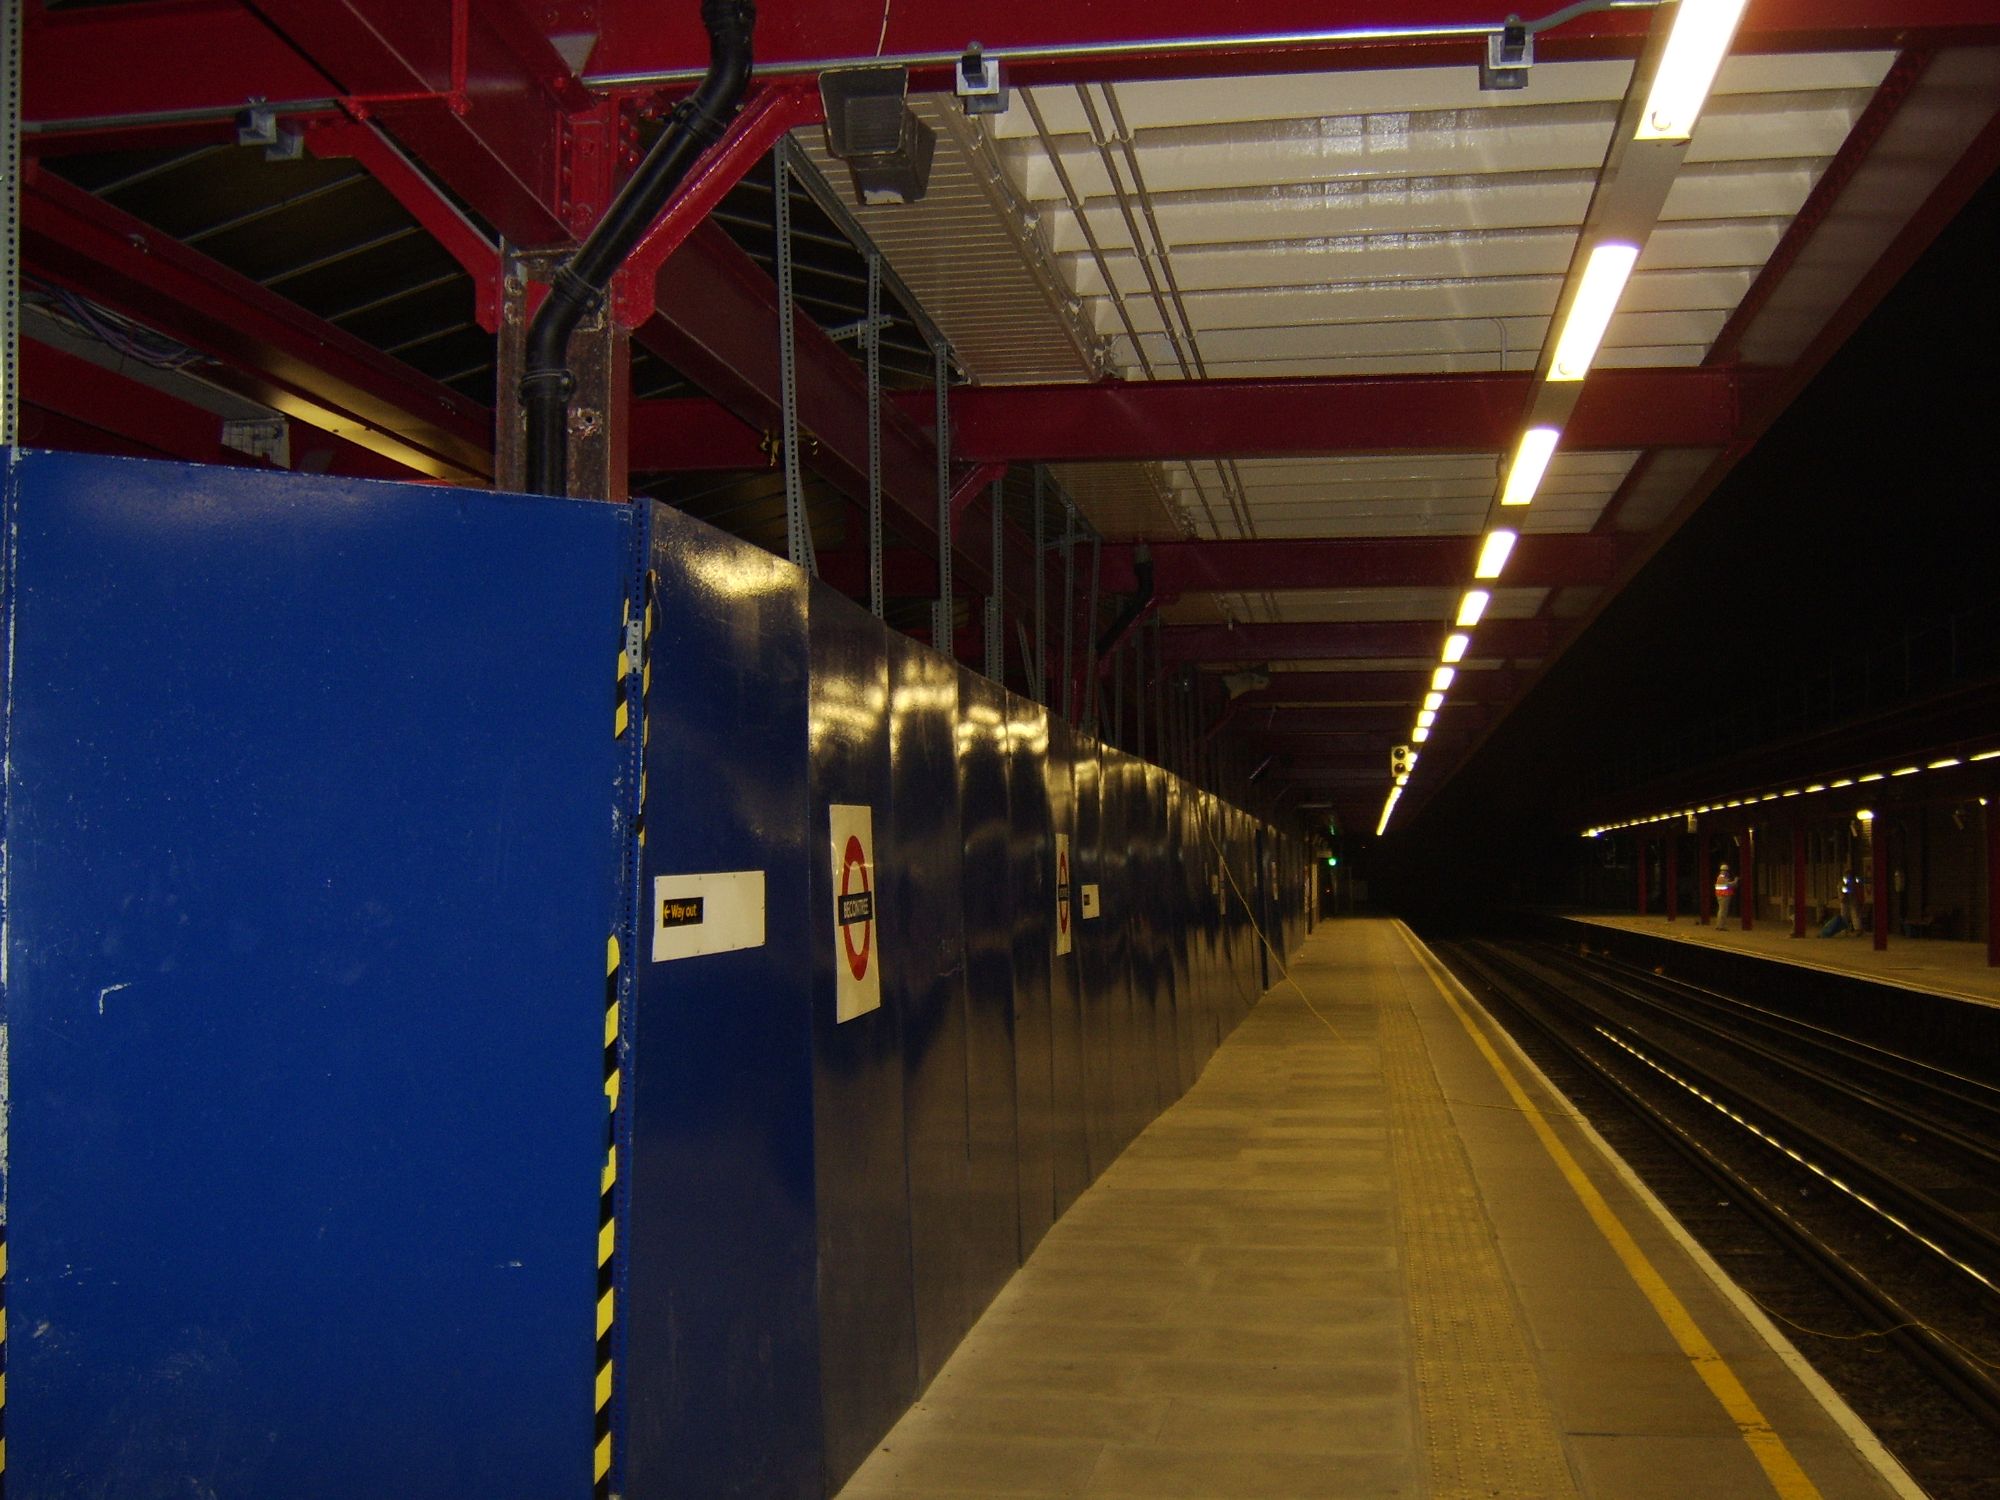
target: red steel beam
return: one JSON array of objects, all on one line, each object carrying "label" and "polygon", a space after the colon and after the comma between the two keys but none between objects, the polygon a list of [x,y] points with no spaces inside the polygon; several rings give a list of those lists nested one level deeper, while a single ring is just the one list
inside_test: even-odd
[{"label": "red steel beam", "polygon": [[[1232,540],[1149,543],[1155,592],[1164,600],[1195,592],[1386,587],[1458,587],[1471,577],[1481,540],[1478,536],[1441,535],[1326,539]],[[1607,583],[1621,563],[1624,543],[1610,535],[1531,533],[1521,537],[1507,569],[1509,587],[1556,587]],[[1104,588],[1113,594],[1137,588],[1136,544],[1122,543],[1104,547]]]},{"label": "red steel beam", "polygon": [[[1288,671],[1271,673],[1269,687],[1244,691],[1230,701],[1230,710],[1236,719],[1247,719],[1276,705],[1399,704],[1406,718],[1414,705],[1430,690],[1432,671],[1357,670],[1353,671]],[[1451,690],[1451,702],[1510,703],[1521,687],[1520,675],[1506,669],[1459,670]]]},{"label": "red steel beam", "polygon": [[[28,337],[19,345],[23,399],[61,421],[25,439],[29,444],[99,452],[141,452],[195,463],[252,466],[262,463],[222,443],[223,417],[159,388]],[[338,475],[409,480],[412,470],[335,436],[292,423],[292,466]]]},{"label": "red steel beam", "polygon": [[[511,0],[482,0],[478,5],[411,4],[406,0],[258,0],[258,14],[329,79],[359,116],[377,118],[402,145],[515,245],[562,244],[587,227],[598,206],[574,188],[606,180],[609,162],[588,167],[567,152],[567,112],[586,102],[569,69],[543,32],[524,23]],[[468,29],[460,36],[452,29],[461,14]],[[609,142],[594,142],[600,154],[611,150]]]},{"label": "red steel beam", "polygon": [[[1527,373],[1481,374],[963,387],[953,393],[954,452],[968,460],[1015,462],[1314,456],[1357,451],[1480,452],[1509,450],[1517,439],[1533,376]],[[1762,372],[1729,367],[1595,371],[1565,432],[1564,451],[1726,445],[1738,436],[1740,406],[1763,387]],[[700,399],[636,403],[633,430],[635,471],[754,468],[761,434]],[[907,392],[895,401],[920,428],[931,426],[928,394]]]},{"label": "red steel beam", "polygon": [[[970,0],[930,0],[881,12],[856,6],[771,6],[760,19],[757,47],[761,77],[809,74],[822,64],[887,57],[915,59],[914,88],[950,87],[950,63],[974,36],[1002,60],[1012,82],[1045,85],[1128,78],[1169,78],[1431,64],[1473,66],[1484,56],[1484,37],[1502,17],[1484,0],[1427,0],[1415,5],[1378,0],[1266,0],[1251,8],[1235,0],[1182,0],[1168,7],[1155,0],[1023,0],[998,8]],[[1918,32],[1960,40],[1994,35],[1997,16],[1980,0],[1760,0],[1739,26],[1734,51],[1777,52],[1897,48]],[[705,41],[694,11],[631,0],[606,0],[601,13],[602,37],[590,63],[590,78],[606,84],[697,74],[706,61]],[[1636,57],[1650,16],[1626,9],[1579,16],[1536,37],[1537,57],[1545,61]]]},{"label": "red steel beam", "polygon": [[[1357,708],[1266,708],[1240,713],[1231,721],[1245,734],[1266,733],[1296,737],[1361,735],[1373,738],[1386,734],[1401,741],[1414,724],[1414,707],[1407,703],[1397,706]],[[1449,702],[1439,713],[1435,732],[1483,727],[1490,716],[1480,705]]]},{"label": "red steel beam", "polygon": [[359,444],[422,474],[458,480],[483,480],[491,476],[491,414],[475,403],[236,273],[38,167],[23,172],[22,251],[24,266],[36,276],[93,298],[221,362],[237,375],[226,382],[255,401]]},{"label": "red steel beam", "polygon": [[[1452,628],[1444,621],[1357,621],[1314,623],[1262,623],[1162,627],[1163,652],[1169,662],[1202,662],[1435,657]],[[1555,643],[1555,624],[1544,619],[1494,620],[1478,628],[1471,653],[1474,658],[1540,657]]]},{"label": "red steel beam", "polygon": [[[1534,376],[1523,372],[1276,380],[1164,381],[976,388],[954,405],[955,448],[969,458],[1056,461],[1150,460],[1172,458],[1303,456],[1347,452],[1512,450]],[[1594,372],[1565,431],[1564,450],[1723,446],[1738,435],[1742,387],[1758,376],[1731,368],[1608,370]]]}]

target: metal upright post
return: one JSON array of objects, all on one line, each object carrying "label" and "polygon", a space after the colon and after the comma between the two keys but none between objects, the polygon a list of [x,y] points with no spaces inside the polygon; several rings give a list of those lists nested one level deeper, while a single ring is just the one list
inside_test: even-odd
[{"label": "metal upright post", "polygon": [[1065,722],[1074,723],[1072,711],[1074,690],[1073,673],[1071,669],[1075,616],[1075,563],[1076,513],[1065,496],[1065,523],[1062,543],[1064,590],[1062,636],[1062,675],[1061,712]]},{"label": "metal upright post", "polygon": [[868,280],[865,341],[868,397],[868,537],[870,609],[875,618],[884,618],[885,608],[882,555],[883,527],[882,456],[881,312],[882,258],[879,252],[871,249],[868,255]]},{"label": "metal upright post", "polygon": [[1680,836],[1678,829],[1671,827],[1664,837],[1664,912],[1666,921],[1673,923],[1678,917],[1678,847]]},{"label": "metal upright post", "polygon": [[955,615],[952,569],[953,554],[950,461],[949,368],[946,346],[940,340],[933,343],[938,505],[937,524],[939,596],[933,607],[933,643],[936,650],[948,657],[955,657],[953,635]]},{"label": "metal upright post", "polygon": [[1146,719],[1146,662],[1144,644],[1144,626],[1132,631],[1130,639],[1134,662],[1133,682],[1134,752],[1141,760],[1146,759],[1148,742]]},{"label": "metal upright post", "polygon": [[781,433],[788,548],[788,556],[794,564],[816,574],[816,561],[804,496],[797,403],[796,309],[791,204],[791,159],[789,142],[782,142],[774,155],[774,187],[781,396]]},{"label": "metal upright post", "polygon": [[1096,643],[1102,570],[1102,538],[1093,530],[1091,541],[1091,575],[1084,629],[1084,670],[1088,673],[1084,688],[1083,711],[1092,734],[1098,731],[1100,697],[1098,668],[1099,656]]},{"label": "metal upright post", "polygon": [[1753,930],[1756,900],[1756,862],[1754,825],[1745,824],[1741,846],[1741,868],[1738,874],[1738,902],[1740,931],[1747,932]]},{"label": "metal upright post", "polygon": [[987,599],[985,615],[985,670],[988,677],[1004,687],[1005,681],[1005,640],[1003,632],[1004,482],[1002,477],[991,484],[991,591]]},{"label": "metal upright post", "polygon": [[1802,820],[1795,820],[1792,825],[1793,937],[1805,937],[1807,929],[1806,909],[1807,895],[1806,829]]},{"label": "metal upright post", "polygon": [[1046,569],[1044,509],[1045,468],[1036,463],[1033,473],[1033,631],[1033,668],[1040,698],[1047,707],[1049,702],[1046,626]]},{"label": "metal upright post", "polygon": [[27,7],[15,0],[0,6],[0,443],[12,448],[18,442],[19,360],[18,320],[21,217],[21,169],[20,152],[22,13]]}]

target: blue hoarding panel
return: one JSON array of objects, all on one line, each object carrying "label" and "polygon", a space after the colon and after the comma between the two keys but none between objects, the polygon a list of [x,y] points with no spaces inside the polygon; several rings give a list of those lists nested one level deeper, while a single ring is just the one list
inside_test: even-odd
[{"label": "blue hoarding panel", "polygon": [[955,666],[906,636],[889,636],[891,711],[890,832],[882,876],[885,1002],[894,1005],[902,1026],[907,1164],[920,1389],[934,1376],[973,1320],[974,1249],[963,1213],[971,1195],[965,951],[962,905],[962,847],[957,805],[956,738],[959,675]]},{"label": "blue hoarding panel", "polygon": [[1055,948],[1055,854],[1049,801],[1047,716],[1039,704],[1009,694],[1006,705],[1008,718],[1009,886],[1012,897],[1012,957],[1020,1247],[1024,1258],[1041,1239],[1056,1217],[1055,1097],[1050,974]]},{"label": "blue hoarding panel", "polygon": [[614,673],[630,560],[630,514],[588,503],[46,454],[22,454],[8,472],[7,1032],[9,1045],[7,1483],[16,1498],[213,1496],[213,1500],[588,1496],[591,1489],[598,1172],[604,1151],[604,951],[619,905]]},{"label": "blue hoarding panel", "polygon": [[969,1292],[976,1317],[1020,1264],[1019,1205],[1014,1027],[1013,904],[1008,878],[1012,870],[1007,704],[1004,689],[969,668],[960,668],[958,758],[966,971],[970,1195],[962,1210],[971,1251]]},{"label": "blue hoarding panel", "polygon": [[[657,610],[647,714],[647,835],[642,877],[647,920],[641,936],[626,1099],[631,1115],[623,1402],[628,1426],[626,1492],[650,1497],[819,1497],[822,1478],[810,998],[806,583],[790,564],[659,505],[653,507],[650,556]],[[681,956],[675,926],[655,959],[658,892],[704,891],[703,925],[718,924],[722,905],[753,899],[742,880],[687,887],[673,882],[721,875],[747,875],[765,916],[742,946]]]},{"label": "blue hoarding panel", "polygon": [[[906,1173],[899,991],[884,981],[882,873],[890,853],[888,670],[884,625],[825,584],[814,584],[810,600],[811,696],[808,723],[811,784],[812,900],[806,930],[814,976],[811,1007],[815,1054],[814,1135],[819,1222],[821,1357],[829,1494],[852,1473],[916,1395],[917,1370]],[[831,806],[867,808],[875,868],[842,859],[838,884],[846,912],[837,913]],[[881,1003],[841,1021],[838,1001],[842,984],[863,1004],[871,977]]]}]

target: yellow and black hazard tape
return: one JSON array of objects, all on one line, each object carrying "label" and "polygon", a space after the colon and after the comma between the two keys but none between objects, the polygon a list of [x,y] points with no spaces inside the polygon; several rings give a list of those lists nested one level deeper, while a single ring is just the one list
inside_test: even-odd
[{"label": "yellow and black hazard tape", "polygon": [[621,1093],[620,1043],[622,954],[616,934],[608,939],[603,1064],[603,1085],[607,1103],[607,1145],[600,1179],[596,1319],[594,1462],[594,1495],[605,1500],[611,1495],[612,1433],[612,1399],[614,1382],[615,1262],[617,1227],[616,1198],[619,1106]]},{"label": "yellow and black hazard tape", "polygon": [[[613,1475],[616,1295],[617,1190],[622,1082],[622,950],[616,931],[608,938],[603,1043],[603,1086],[607,1107],[606,1149],[600,1178],[595,1359],[593,1489],[596,1500],[611,1500]],[[646,698],[650,688],[656,576],[649,572],[645,580],[638,662],[632,661],[631,600],[625,601],[618,654],[613,737],[622,742],[632,728],[632,675],[637,668],[639,732],[638,810],[634,823],[635,842],[643,849],[646,788],[645,749],[648,733]]]}]

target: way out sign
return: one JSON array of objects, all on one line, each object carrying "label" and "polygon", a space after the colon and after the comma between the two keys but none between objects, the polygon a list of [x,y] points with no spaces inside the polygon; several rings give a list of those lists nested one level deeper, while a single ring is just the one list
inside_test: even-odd
[{"label": "way out sign", "polygon": [[1070,840],[1067,834],[1056,834],[1056,902],[1055,953],[1060,956],[1072,951],[1072,927]]},{"label": "way out sign", "polygon": [[832,804],[830,808],[837,1022],[845,1022],[881,1007],[880,938],[877,916],[876,877],[871,808],[865,805]]}]

